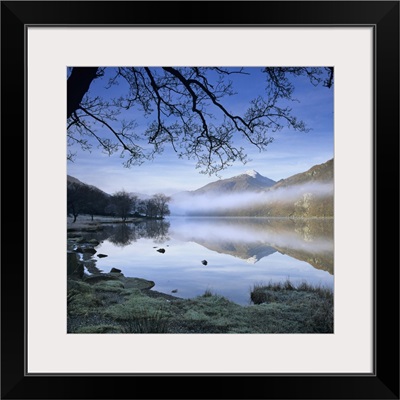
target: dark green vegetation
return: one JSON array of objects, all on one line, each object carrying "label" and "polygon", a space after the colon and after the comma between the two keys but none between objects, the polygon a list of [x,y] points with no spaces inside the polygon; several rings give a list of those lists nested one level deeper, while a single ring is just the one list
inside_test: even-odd
[{"label": "dark green vegetation", "polygon": [[271,312],[277,308],[282,314],[283,319],[288,326],[296,326],[298,321],[293,318],[296,314],[302,318],[301,327],[308,327],[312,332],[323,333],[333,332],[334,314],[334,302],[333,291],[328,288],[320,286],[313,286],[305,282],[296,286],[288,280],[284,282],[276,283],[270,283],[267,285],[255,285],[251,293],[251,299],[254,304],[269,304],[271,308]]},{"label": "dark green vegetation", "polygon": [[120,273],[110,273],[80,278],[72,276],[68,279],[67,304],[68,333],[241,333],[333,333],[333,293],[328,289],[320,287],[313,287],[305,283],[295,288],[289,281],[280,284],[256,285],[249,294],[253,304],[246,306],[240,306],[217,294],[207,291],[203,295],[190,299],[183,299],[151,290],[155,283],[137,278],[126,278]]}]

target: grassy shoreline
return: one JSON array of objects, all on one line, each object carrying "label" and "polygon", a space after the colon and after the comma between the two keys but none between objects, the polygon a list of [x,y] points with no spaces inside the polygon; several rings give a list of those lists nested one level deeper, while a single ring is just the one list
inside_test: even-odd
[{"label": "grassy shoreline", "polygon": [[[154,291],[148,288],[125,287],[121,280],[114,279],[102,280],[93,284],[77,279],[68,279],[68,333],[244,333],[333,333],[333,293],[328,289],[309,285],[304,283],[296,287],[288,281],[281,283],[254,286],[250,296],[257,297],[258,304],[242,306],[232,302],[222,296],[209,292],[191,299],[184,299]],[[260,293],[267,294],[261,301]]]}]

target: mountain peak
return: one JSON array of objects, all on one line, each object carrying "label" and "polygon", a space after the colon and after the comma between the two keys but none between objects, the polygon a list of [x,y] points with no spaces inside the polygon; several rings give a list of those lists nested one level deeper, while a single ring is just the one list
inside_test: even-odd
[{"label": "mountain peak", "polygon": [[273,186],[276,182],[268,178],[261,175],[254,170],[249,170],[244,173],[230,178],[217,180],[206,185],[190,193],[197,194],[202,194],[210,192],[215,193],[222,193],[224,194],[236,192],[256,192],[263,191],[267,188]]},{"label": "mountain peak", "polygon": [[256,182],[263,185],[270,186],[274,185],[276,182],[262,175],[253,169],[246,171],[240,175],[237,176],[233,178],[236,178],[241,179],[249,177],[254,179],[254,182]]},{"label": "mountain peak", "polygon": [[256,178],[261,175],[256,171],[254,170],[247,170],[245,173],[245,175],[249,175],[251,177]]}]

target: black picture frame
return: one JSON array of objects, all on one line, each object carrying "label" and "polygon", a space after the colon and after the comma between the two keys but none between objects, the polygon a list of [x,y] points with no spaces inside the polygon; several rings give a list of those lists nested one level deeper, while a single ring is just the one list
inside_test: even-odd
[{"label": "black picture frame", "polygon": [[[245,1],[231,2],[205,1],[199,2],[79,1],[1,1],[2,106],[2,132],[1,136],[3,161],[9,151],[17,157],[24,153],[24,167],[17,183],[15,174],[8,174],[9,162],[2,162],[3,213],[21,216],[24,209],[24,256],[22,261],[20,240],[15,247],[15,235],[11,234],[13,240],[2,237],[1,302],[1,395],[3,399],[121,399],[129,398],[146,399],[350,399],[399,399],[399,243],[398,239],[399,215],[399,1]],[[26,28],[31,25],[77,25],[213,25],[217,26],[276,25],[288,26],[295,25],[366,25],[374,27],[375,82],[374,151],[374,372],[370,374],[339,374],[335,375],[313,374],[176,374],[120,375],[95,374],[77,375],[35,375],[26,373],[26,350],[27,341],[25,301],[28,288],[25,280],[27,237],[26,215],[27,211],[26,161],[27,157],[25,115],[26,109],[25,62]],[[16,184],[21,190],[24,181],[21,196],[9,196],[9,188]],[[10,230],[17,220],[4,223]]]}]

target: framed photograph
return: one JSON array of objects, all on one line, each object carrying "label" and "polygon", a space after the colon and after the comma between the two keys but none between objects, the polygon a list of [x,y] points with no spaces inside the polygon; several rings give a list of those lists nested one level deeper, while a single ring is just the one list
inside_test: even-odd
[{"label": "framed photograph", "polygon": [[[23,151],[24,247],[24,259],[17,262],[11,243],[3,244],[2,289],[2,399],[56,398],[89,399],[153,398],[399,399],[399,271],[398,248],[399,172],[399,1],[130,2],[3,2],[2,11],[2,149]],[[3,168],[3,181],[15,185],[15,173]]]}]

